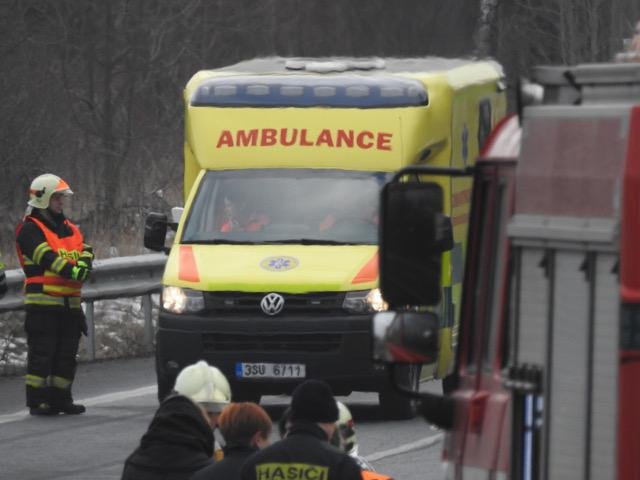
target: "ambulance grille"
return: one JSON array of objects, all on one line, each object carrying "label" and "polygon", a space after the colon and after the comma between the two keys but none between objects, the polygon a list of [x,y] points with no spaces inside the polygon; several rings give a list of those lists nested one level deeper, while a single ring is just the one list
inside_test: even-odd
[{"label": "ambulance grille", "polygon": [[[284,310],[278,315],[285,315],[289,313],[321,313],[325,314],[330,312],[343,313],[342,306],[345,296],[344,292],[321,292],[305,294],[291,294],[281,293],[284,299]],[[205,296],[205,308],[210,311],[218,313],[245,315],[249,313],[262,314],[260,303],[268,292],[253,293],[249,292],[207,292]]]},{"label": "ambulance grille", "polygon": [[240,352],[238,351],[253,352],[259,351],[298,352],[337,352],[340,348],[342,341],[342,336],[338,334],[277,334],[273,335],[261,333],[263,334],[204,334],[202,339],[204,351],[212,353],[226,351]]}]

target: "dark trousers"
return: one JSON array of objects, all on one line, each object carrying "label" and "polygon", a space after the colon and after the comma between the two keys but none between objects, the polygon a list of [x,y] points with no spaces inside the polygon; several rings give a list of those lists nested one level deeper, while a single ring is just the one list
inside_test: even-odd
[{"label": "dark trousers", "polygon": [[28,358],[26,381],[26,399],[28,407],[35,407],[45,402],[53,406],[66,404],[72,401],[71,392],[71,385],[75,376],[79,340],[84,322],[84,313],[80,310],[64,308],[26,311],[25,330],[27,334]]}]

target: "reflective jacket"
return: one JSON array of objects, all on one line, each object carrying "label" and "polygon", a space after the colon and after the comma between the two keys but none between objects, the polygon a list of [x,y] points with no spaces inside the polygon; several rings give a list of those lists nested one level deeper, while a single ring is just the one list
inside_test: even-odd
[{"label": "reflective jacket", "polygon": [[66,306],[70,308],[80,308],[81,283],[72,279],[72,270],[77,260],[84,250],[90,247],[84,243],[83,236],[77,226],[61,215],[52,216],[50,220],[36,210],[33,214],[26,217],[23,223],[17,227],[16,245],[19,259],[25,274],[25,306]]}]

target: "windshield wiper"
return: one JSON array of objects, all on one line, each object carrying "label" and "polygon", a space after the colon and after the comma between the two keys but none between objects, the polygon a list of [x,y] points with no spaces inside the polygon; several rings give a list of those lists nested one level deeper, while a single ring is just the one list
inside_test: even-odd
[{"label": "windshield wiper", "polygon": [[361,243],[353,242],[348,242],[332,240],[323,239],[303,238],[298,239],[292,239],[270,240],[261,242],[267,244],[288,244],[311,245],[358,245]]},{"label": "windshield wiper", "polygon": [[193,244],[204,245],[219,244],[226,245],[224,244],[233,245],[254,245],[265,243],[263,242],[241,240],[217,239],[209,239],[207,240],[183,240],[181,244]]},{"label": "windshield wiper", "polygon": [[260,245],[283,244],[306,245],[372,245],[375,243],[359,242],[351,242],[323,239],[302,238],[298,239],[281,239],[271,240],[251,241],[243,240],[221,239],[193,240],[183,240],[181,244],[214,245]]}]

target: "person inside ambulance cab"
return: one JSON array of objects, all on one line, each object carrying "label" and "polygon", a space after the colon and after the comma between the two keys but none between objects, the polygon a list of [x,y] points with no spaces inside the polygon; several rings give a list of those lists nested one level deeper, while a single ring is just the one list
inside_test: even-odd
[{"label": "person inside ambulance cab", "polygon": [[237,199],[229,195],[224,197],[224,202],[223,219],[219,229],[221,233],[238,232],[255,232],[260,231],[263,227],[269,223],[269,217],[265,214],[254,211],[249,207],[247,199]]},{"label": "person inside ambulance cab", "polygon": [[377,198],[377,191],[372,193],[361,191],[356,192],[344,192],[341,197],[340,205],[336,205],[323,217],[318,226],[318,232],[330,232],[340,234],[351,234],[358,232],[367,237],[373,235],[377,235],[378,219],[378,205],[371,200]]}]

